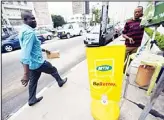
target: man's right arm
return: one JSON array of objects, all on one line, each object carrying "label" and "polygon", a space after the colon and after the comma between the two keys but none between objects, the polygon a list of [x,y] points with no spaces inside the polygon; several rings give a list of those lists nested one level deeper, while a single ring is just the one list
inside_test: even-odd
[{"label": "man's right arm", "polygon": [[125,24],[123,32],[122,31],[123,35],[122,36],[126,39],[130,38],[125,34],[127,34],[129,29],[127,21],[126,24]]},{"label": "man's right arm", "polygon": [[26,87],[28,83],[29,79],[29,65],[27,64],[23,64],[24,74],[22,80],[21,79],[22,84]]},{"label": "man's right arm", "polygon": [[122,34],[123,38],[124,38],[128,40],[129,40],[130,44],[133,44],[134,42],[132,38],[127,35],[128,31],[129,31],[129,27],[127,21],[124,27],[123,34],[123,36]]},{"label": "man's right arm", "polygon": [[26,86],[27,84],[28,79],[29,81],[29,68],[30,60],[32,49],[34,42],[35,38],[35,34],[32,32],[28,33],[25,33],[23,37],[23,44],[21,49],[22,51],[22,56],[23,54],[21,61],[23,65],[24,70],[24,74],[22,80],[23,81],[26,83],[21,82],[23,83],[22,84]]},{"label": "man's right arm", "polygon": [[121,35],[124,36],[122,37],[129,40],[131,38],[129,37],[125,34]]}]

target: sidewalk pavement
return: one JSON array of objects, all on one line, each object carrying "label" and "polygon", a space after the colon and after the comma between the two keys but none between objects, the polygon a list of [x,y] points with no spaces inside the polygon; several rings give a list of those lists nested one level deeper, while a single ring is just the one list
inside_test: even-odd
[{"label": "sidewalk pavement", "polygon": [[34,106],[30,108],[27,104],[11,117],[9,120],[93,120],[90,114],[90,99],[89,88],[86,61],[83,61],[83,62],[79,64],[69,71],[68,76],[67,74],[68,80],[68,82],[61,88],[60,89],[56,83],[49,87],[41,91],[37,96],[41,96],[42,95],[44,97],[42,101]]},{"label": "sidewalk pavement", "polygon": [[[44,97],[42,101],[34,106],[30,108],[27,104],[9,118],[9,120],[94,120],[92,116],[91,117],[90,106],[90,93],[89,86],[88,73],[87,64],[86,60],[79,64],[69,71],[67,75],[68,78],[68,82],[61,88],[58,87],[56,83],[55,83],[50,86],[43,89],[37,96],[41,96],[42,95]],[[140,89],[134,85],[135,75],[134,73],[130,78],[130,82],[134,84],[130,84],[127,91],[127,98],[121,100],[120,104],[121,110],[120,116],[120,120],[138,120],[139,117],[142,111],[142,109],[141,109],[131,102],[130,103],[127,99],[128,99],[134,102],[139,102],[145,105],[148,101],[149,97],[147,96],[146,95],[146,91]],[[161,113],[164,114],[164,105],[163,100],[164,102],[164,96],[161,95],[159,99],[157,101],[153,109],[155,109]],[[146,119],[147,120],[161,120],[163,119],[157,118],[149,114]],[[123,44],[124,41],[120,41],[120,38],[117,39],[118,42],[114,41],[115,42],[110,44]],[[134,68],[130,71],[136,73],[137,70],[138,69]],[[125,81],[125,79],[123,83],[123,88],[122,92],[124,91]]]},{"label": "sidewalk pavement", "polygon": [[[9,120],[93,120],[93,119],[90,112],[90,95],[89,86],[88,75],[87,64],[86,60],[85,60],[70,70],[67,76],[68,78],[68,82],[61,88],[58,87],[56,83],[55,83],[48,87],[44,88],[37,96],[41,96],[42,95],[44,97],[42,101],[34,106],[30,108],[27,104],[11,117]],[[121,113],[120,120],[137,120],[142,110],[137,107],[137,106],[126,100],[122,99],[121,106]],[[146,120],[161,120],[149,114]],[[130,91],[130,95],[131,95],[135,93],[137,89],[135,89],[131,86],[133,88],[129,88],[128,93],[128,95]]]}]

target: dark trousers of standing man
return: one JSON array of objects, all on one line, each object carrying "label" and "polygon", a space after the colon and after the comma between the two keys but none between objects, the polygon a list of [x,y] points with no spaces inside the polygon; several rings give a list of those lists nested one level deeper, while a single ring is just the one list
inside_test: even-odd
[{"label": "dark trousers of standing man", "polygon": [[33,103],[36,99],[36,94],[37,84],[42,72],[47,73],[45,74],[50,74],[55,78],[59,85],[62,80],[59,74],[58,73],[57,69],[55,68],[57,67],[52,66],[52,64],[47,61],[45,61],[41,67],[35,70],[30,70],[30,74],[29,81],[30,79],[29,84],[29,98],[28,102],[31,103]]}]

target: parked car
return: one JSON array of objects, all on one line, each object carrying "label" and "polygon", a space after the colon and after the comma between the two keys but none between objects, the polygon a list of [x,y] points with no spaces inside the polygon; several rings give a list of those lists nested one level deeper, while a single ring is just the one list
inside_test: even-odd
[{"label": "parked car", "polygon": [[2,40],[4,40],[15,34],[18,34],[14,31],[12,32],[10,32],[10,34],[2,32],[1,37]]},{"label": "parked car", "polygon": [[93,28],[93,26],[90,26],[86,29],[87,33],[89,33]]},{"label": "parked car", "polygon": [[9,37],[11,36],[7,34],[2,34],[1,39],[4,40],[8,38]]},{"label": "parked car", "polygon": [[[95,26],[86,36],[86,39],[84,40],[84,44],[88,45],[86,46],[99,45],[99,37],[100,29],[100,25]],[[106,44],[112,41],[113,39],[114,41],[115,32],[114,27],[112,25],[108,25],[107,27],[107,31],[105,35],[105,44]]]},{"label": "parked car", "polygon": [[38,35],[42,35],[46,40],[51,40],[54,36],[52,32],[49,32],[45,30],[36,30],[36,34]]},{"label": "parked car", "polygon": [[50,32],[53,34],[57,34],[55,33],[57,32],[55,28],[49,27],[45,27],[47,26],[43,27],[39,27],[35,30],[42,30]]},{"label": "parked car", "polygon": [[[14,34],[16,35],[13,35],[8,38],[4,40],[2,40],[2,43],[1,48],[2,52],[10,52],[16,49],[20,48],[19,40],[18,35],[19,34]],[[39,35],[37,35],[38,39],[42,42],[40,43],[44,43],[45,40],[43,36]]]},{"label": "parked car", "polygon": [[57,36],[62,39],[64,37],[66,37],[68,39],[73,36],[77,36],[78,35],[82,36],[84,31],[85,31],[83,27],[76,23],[72,23],[74,24],[67,24],[63,25],[62,29],[58,30],[57,32]]}]

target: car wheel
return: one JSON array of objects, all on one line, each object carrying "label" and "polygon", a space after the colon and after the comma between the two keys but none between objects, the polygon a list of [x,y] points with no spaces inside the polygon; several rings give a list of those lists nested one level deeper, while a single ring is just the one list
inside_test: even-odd
[{"label": "car wheel", "polygon": [[117,34],[116,33],[115,38],[118,38],[119,35]]},{"label": "car wheel", "polygon": [[85,40],[84,42],[85,46],[87,43]]},{"label": "car wheel", "polygon": [[47,40],[51,40],[52,37],[49,35],[47,36]]},{"label": "car wheel", "polygon": [[112,41],[116,38],[113,36],[112,39]]},{"label": "car wheel", "polygon": [[5,51],[8,52],[14,51],[12,50],[14,49],[12,45],[5,45],[4,48]]},{"label": "car wheel", "polygon": [[70,33],[67,33],[67,36],[66,36],[68,40],[71,36],[70,35]]},{"label": "car wheel", "polygon": [[80,31],[79,35],[82,36],[83,35],[83,31]]}]

